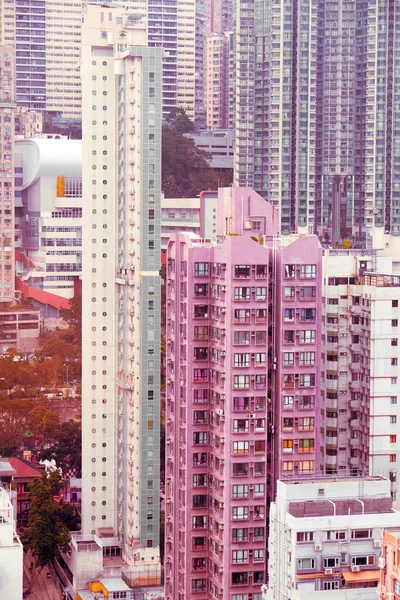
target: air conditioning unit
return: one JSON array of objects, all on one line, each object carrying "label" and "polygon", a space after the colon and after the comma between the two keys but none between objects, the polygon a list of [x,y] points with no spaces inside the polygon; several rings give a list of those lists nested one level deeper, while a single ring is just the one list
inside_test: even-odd
[{"label": "air conditioning unit", "polygon": [[354,572],[360,572],[360,566],[356,565],[355,565],[351,567],[351,571]]},{"label": "air conditioning unit", "polygon": [[333,573],[333,569],[331,568],[328,568],[324,569],[324,574],[327,575],[332,575]]},{"label": "air conditioning unit", "polygon": [[315,544],[314,546],[314,550],[317,551],[322,551],[322,545],[320,544]]},{"label": "air conditioning unit", "polygon": [[378,561],[378,565],[380,569],[384,569],[386,564],[386,562],[384,557],[379,557]]},{"label": "air conditioning unit", "polygon": [[382,544],[381,540],[374,540],[373,544],[374,548],[379,548],[383,545]]}]

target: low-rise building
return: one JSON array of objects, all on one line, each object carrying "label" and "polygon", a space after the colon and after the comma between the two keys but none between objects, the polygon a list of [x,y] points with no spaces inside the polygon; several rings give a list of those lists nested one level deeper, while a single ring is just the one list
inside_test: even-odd
[{"label": "low-rise building", "polygon": [[16,308],[14,309],[4,310],[0,311],[0,353],[7,352],[10,347],[16,348],[19,352],[30,353],[37,349],[39,341],[40,325],[40,311],[33,309],[26,309]]},{"label": "low-rise building", "polygon": [[400,596],[400,528],[383,531],[382,548],[382,555],[379,560],[380,572],[380,578],[378,588],[378,600],[397,600]]},{"label": "low-rise building", "polygon": [[0,485],[0,597],[6,599],[21,600],[23,596],[23,549],[22,544],[16,532],[14,516],[14,508],[11,499],[11,492]]},{"label": "low-rise building", "polygon": [[290,481],[278,481],[276,501],[271,504],[269,525],[270,531],[268,544],[269,554],[269,581],[263,591],[265,600],[280,600],[287,597],[293,600],[327,600],[331,598],[338,600],[352,599],[369,600],[375,599],[380,576],[382,533],[385,528],[398,527],[400,514],[392,508],[389,480],[380,476],[368,476],[363,478],[347,478],[295,479]]}]

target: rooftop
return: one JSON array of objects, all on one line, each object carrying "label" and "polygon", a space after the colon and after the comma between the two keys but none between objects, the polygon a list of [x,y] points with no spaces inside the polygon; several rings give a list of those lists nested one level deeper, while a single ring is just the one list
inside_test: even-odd
[{"label": "rooftop", "polygon": [[288,513],[296,518],[326,516],[331,516],[365,514],[374,514],[389,513],[393,512],[392,507],[392,501],[390,496],[383,498],[370,498],[360,499],[356,498],[339,500],[308,500],[297,502],[289,502]]}]

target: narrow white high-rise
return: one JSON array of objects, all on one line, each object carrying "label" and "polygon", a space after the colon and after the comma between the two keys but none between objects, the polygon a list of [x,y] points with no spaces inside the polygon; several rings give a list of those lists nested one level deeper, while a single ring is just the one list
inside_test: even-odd
[{"label": "narrow white high-rise", "polygon": [[[119,567],[134,585],[159,583],[159,339],[160,181],[162,50],[147,47],[147,31],[143,22],[129,20],[122,9],[88,5],[84,17],[82,54],[83,134],[83,325],[82,421],[83,429],[82,478],[82,535],[73,540],[73,570],[76,588],[98,577],[111,575],[109,568]],[[80,562],[79,543],[91,541],[94,559],[89,566]],[[145,578],[140,576],[140,569],[151,563]],[[108,564],[114,556],[119,565]]]}]

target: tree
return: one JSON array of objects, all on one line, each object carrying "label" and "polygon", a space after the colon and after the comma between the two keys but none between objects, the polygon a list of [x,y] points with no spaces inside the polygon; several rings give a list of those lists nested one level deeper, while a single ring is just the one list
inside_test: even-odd
[{"label": "tree", "polygon": [[54,440],[59,430],[59,416],[55,411],[51,411],[40,405],[37,405],[30,410],[27,416],[27,424],[30,431],[37,437],[42,438],[42,447],[46,444],[47,439]]},{"label": "tree", "polygon": [[207,154],[202,151],[197,147],[192,139],[187,137],[180,132],[170,127],[164,125],[162,129],[162,188],[164,193],[167,198],[176,197],[193,197],[199,195],[201,191],[209,189],[217,189],[218,185],[218,173],[211,167],[207,161]]},{"label": "tree", "polygon": [[70,306],[68,309],[60,309],[60,316],[68,323],[71,333],[74,337],[74,342],[81,344],[82,334],[82,295],[76,295],[69,300]]},{"label": "tree", "polygon": [[0,396],[0,455],[5,456],[14,456],[19,454],[22,446],[27,429],[27,417],[30,410],[34,405],[30,400],[10,399],[7,394],[3,393]]},{"label": "tree", "polygon": [[79,476],[81,469],[81,422],[71,420],[59,425],[53,434],[54,441],[50,447],[41,451],[40,455],[41,459],[55,460],[58,467],[62,469],[64,474],[69,469],[74,468]]},{"label": "tree", "polygon": [[180,134],[193,132],[195,128],[193,122],[189,118],[183,108],[173,107],[165,118],[165,124],[171,129],[175,132]]},{"label": "tree", "polygon": [[22,538],[25,552],[31,552],[32,560],[30,569],[31,579],[27,592],[30,593],[42,569],[50,564],[55,557],[68,550],[70,541],[70,534],[68,528],[63,519],[64,511],[64,506],[54,499],[54,495],[59,495],[63,487],[63,483],[60,472],[57,470],[49,474],[45,473],[40,477],[36,478],[30,485],[29,497],[31,504],[28,519],[28,526]]}]

